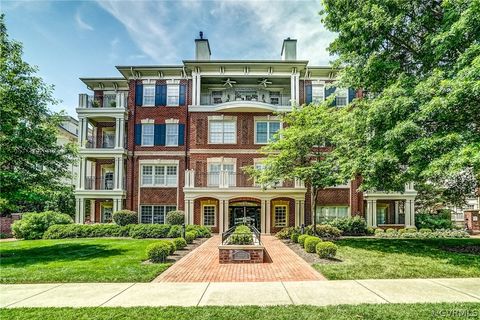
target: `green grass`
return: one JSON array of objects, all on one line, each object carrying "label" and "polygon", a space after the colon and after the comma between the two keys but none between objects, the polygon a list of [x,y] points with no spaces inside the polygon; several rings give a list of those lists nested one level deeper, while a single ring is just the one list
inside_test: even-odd
[{"label": "green grass", "polygon": [[149,282],[159,274],[168,268],[170,264],[140,264],[147,259],[145,249],[149,244],[159,240],[109,239],[64,239],[60,240],[39,240],[4,242],[0,243],[0,283],[31,283],[64,282]]},{"label": "green grass", "polygon": [[418,320],[427,319],[477,319],[480,315],[480,303],[439,303],[437,304],[399,304],[377,305],[359,305],[355,306],[349,305],[323,307],[303,306],[290,306],[256,307],[252,306],[238,307],[177,307],[155,308],[150,307],[134,308],[34,308],[6,309],[0,310],[0,318],[12,320],[33,320],[37,319],[60,320],[108,320],[112,319],[147,320],[208,320],[212,319],[219,320],[258,320],[269,319],[273,320],[332,319],[355,320],[366,319],[372,320],[379,319],[393,319],[397,320],[406,319],[414,319]]},{"label": "green grass", "polygon": [[461,277],[480,277],[480,254],[448,252],[442,248],[446,246],[480,246],[480,239],[430,239],[426,240],[414,239],[386,239],[350,238],[337,241],[338,248],[337,257],[342,262],[327,264],[317,264],[313,266],[330,280],[362,279],[423,278],[439,278],[444,277],[448,278]]}]

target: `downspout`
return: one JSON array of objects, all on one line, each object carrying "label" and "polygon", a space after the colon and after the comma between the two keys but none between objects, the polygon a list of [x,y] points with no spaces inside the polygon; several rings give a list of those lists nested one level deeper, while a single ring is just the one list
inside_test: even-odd
[{"label": "downspout", "polygon": [[[134,206],[134,185],[135,169],[135,136],[136,110],[135,102],[136,96],[133,100],[133,106],[132,110],[133,116],[133,133],[134,137],[132,146],[131,167],[132,167],[131,174],[131,182],[130,180],[131,188],[131,206],[130,206],[133,212]],[[133,66],[131,70],[133,76]],[[136,95],[135,89],[132,91],[134,91]],[[127,146],[128,144],[128,138],[127,140]],[[136,80],[135,82],[135,87],[136,85]],[[131,95],[128,96],[131,97]]]}]

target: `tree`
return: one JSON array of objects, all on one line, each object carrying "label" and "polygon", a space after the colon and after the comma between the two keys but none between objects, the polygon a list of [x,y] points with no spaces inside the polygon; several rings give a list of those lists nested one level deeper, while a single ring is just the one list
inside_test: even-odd
[{"label": "tree", "polygon": [[42,197],[48,192],[53,192],[62,188],[60,179],[69,175],[65,165],[74,160],[74,145],[60,146],[56,144],[58,126],[61,120],[62,114],[52,112],[47,108],[51,104],[55,104],[56,100],[52,96],[53,88],[45,84],[41,78],[35,75],[36,69],[22,60],[22,44],[8,39],[3,13],[0,17],[0,100],[1,112],[0,135],[0,182],[2,188],[0,198],[0,209],[2,214],[27,208],[38,199],[46,200]]},{"label": "tree", "polygon": [[436,190],[442,190],[442,198],[451,203],[457,203],[473,193],[480,184],[480,20],[480,0],[389,0],[385,1],[369,0],[324,0],[322,19],[328,29],[338,33],[338,37],[330,44],[329,51],[338,56],[334,66],[343,66],[339,80],[343,85],[362,89],[365,93],[364,98],[355,102],[355,108],[345,113],[333,140],[336,146],[334,150],[343,174],[353,176],[360,173],[363,177],[362,189],[393,190],[402,190],[405,182],[414,181],[421,185],[433,184]]},{"label": "tree", "polygon": [[316,222],[317,201],[319,190],[323,188],[341,183],[337,171],[338,167],[330,152],[330,148],[325,146],[331,138],[333,125],[336,120],[337,110],[328,106],[332,102],[332,98],[321,105],[312,105],[294,108],[292,112],[280,115],[284,128],[265,146],[260,151],[267,156],[262,163],[263,167],[260,171],[251,166],[244,169],[255,179],[256,183],[266,188],[274,188],[281,180],[293,180],[297,179],[303,181],[311,194],[311,209],[314,215],[314,226]]}]

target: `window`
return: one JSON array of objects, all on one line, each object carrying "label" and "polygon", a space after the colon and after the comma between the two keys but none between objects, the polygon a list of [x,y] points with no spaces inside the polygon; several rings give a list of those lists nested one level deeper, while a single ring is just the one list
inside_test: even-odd
[{"label": "window", "polygon": [[179,134],[178,128],[179,128],[178,124],[168,124],[167,122],[166,127],[166,146],[178,146],[178,132]]},{"label": "window", "polygon": [[155,104],[155,85],[143,85],[143,106],[154,106]]},{"label": "window", "polygon": [[335,219],[336,218],[343,218],[348,217],[348,206],[320,206],[318,207],[317,208],[317,223],[319,223]]},{"label": "window", "polygon": [[274,208],[274,223],[275,227],[286,227],[287,225],[287,218],[288,206],[287,204],[284,204],[280,205],[275,205]]},{"label": "window", "polygon": [[229,186],[235,186],[236,182],[235,165],[232,163],[209,163],[208,168],[208,177],[207,186],[219,186],[220,180],[220,174],[222,171],[226,171],[228,176],[228,182]]},{"label": "window", "polygon": [[141,205],[140,214],[141,215],[140,220],[141,223],[148,223],[165,224],[165,217],[168,212],[176,210],[176,205]]},{"label": "window", "polygon": [[177,187],[177,165],[142,165],[142,186],[168,187]]},{"label": "window", "polygon": [[216,206],[214,205],[204,205],[203,208],[203,225],[208,226],[214,226],[216,225],[215,220]]},{"label": "window", "polygon": [[320,103],[324,101],[324,92],[325,94],[324,85],[322,84],[320,85],[312,85],[312,102],[315,103]]},{"label": "window", "polygon": [[255,129],[256,129],[255,135],[256,137],[256,141],[254,141],[258,144],[265,144],[272,140],[274,135],[279,131],[280,127],[280,121],[258,121],[257,120]]},{"label": "window", "polygon": [[336,92],[336,106],[339,107],[346,106],[348,103],[348,89],[341,88],[337,88],[335,94]]},{"label": "window", "polygon": [[142,138],[141,145],[144,146],[153,146],[154,144],[154,124],[142,124]]},{"label": "window", "polygon": [[232,120],[210,120],[209,123],[209,143],[216,144],[236,144],[236,121]]},{"label": "window", "polygon": [[167,106],[179,106],[179,85],[167,85]]},{"label": "window", "polygon": [[112,219],[113,207],[109,205],[102,205],[101,208],[102,219],[102,223],[108,223],[112,222]]}]

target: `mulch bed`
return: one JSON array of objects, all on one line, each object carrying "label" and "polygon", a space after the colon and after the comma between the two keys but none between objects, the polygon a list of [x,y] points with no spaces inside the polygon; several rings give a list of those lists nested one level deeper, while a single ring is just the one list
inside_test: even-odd
[{"label": "mulch bed", "polygon": [[282,240],[283,243],[309,264],[328,264],[342,262],[341,260],[333,258],[334,259],[325,259],[319,258],[317,254],[315,253],[308,253],[297,243],[292,242],[294,241],[288,240]]}]

